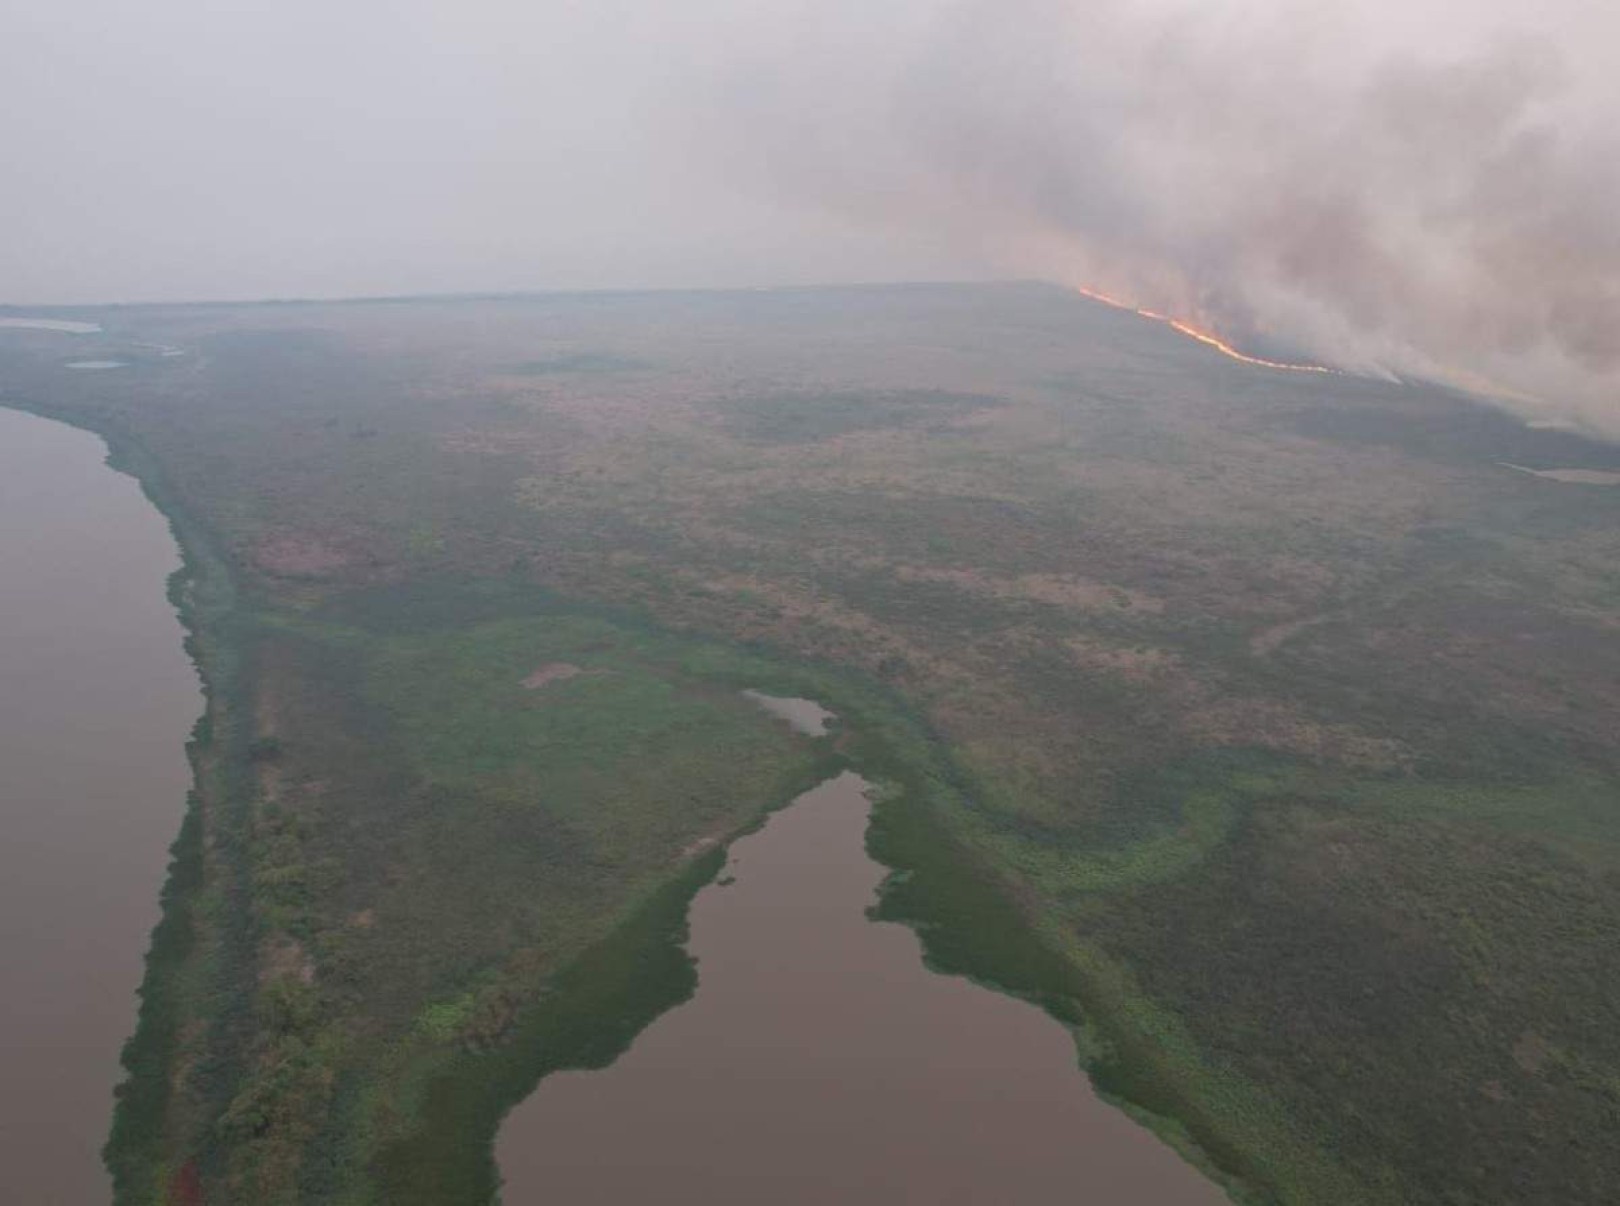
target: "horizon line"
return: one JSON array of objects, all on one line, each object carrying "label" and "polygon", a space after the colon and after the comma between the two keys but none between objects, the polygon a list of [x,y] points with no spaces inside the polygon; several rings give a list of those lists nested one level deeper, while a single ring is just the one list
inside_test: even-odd
[{"label": "horizon line", "polygon": [[530,298],[639,296],[662,295],[773,293],[979,287],[986,286],[1041,286],[1067,291],[1063,285],[1037,277],[879,280],[766,285],[671,286],[576,288],[533,288],[431,292],[211,298],[37,303],[0,301],[0,313],[45,312],[175,307],[188,308],[399,303],[442,301],[519,300]]}]

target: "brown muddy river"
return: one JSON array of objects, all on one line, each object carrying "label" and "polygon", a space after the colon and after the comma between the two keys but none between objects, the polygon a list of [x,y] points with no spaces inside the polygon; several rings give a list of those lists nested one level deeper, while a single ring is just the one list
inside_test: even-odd
[{"label": "brown muddy river", "polygon": [[1153,1135],[1093,1096],[1066,1030],[1030,1005],[924,969],[916,936],[902,926],[872,923],[865,916],[883,872],[863,850],[868,807],[860,778],[848,773],[809,792],[757,833],[736,843],[727,872],[736,881],[710,885],[693,902],[690,948],[700,966],[694,1000],[659,1019],[611,1069],[552,1075],[507,1118],[497,1145],[505,1205],[662,1202],[716,1206],[861,1206],[868,1204],[1091,1204],[1095,1206],[1214,1206],[1226,1197]]},{"label": "brown muddy river", "polygon": [[166,850],[179,828],[190,777],[183,746],[202,700],[164,584],[179,560],[166,524],[130,478],[106,468],[102,441],[86,433],[0,408],[0,821],[0,965],[6,970],[0,1002],[0,1198],[30,1206],[93,1206],[111,1197],[99,1154],[108,1130],[120,1047],[133,1028],[138,984],[166,864]]}]

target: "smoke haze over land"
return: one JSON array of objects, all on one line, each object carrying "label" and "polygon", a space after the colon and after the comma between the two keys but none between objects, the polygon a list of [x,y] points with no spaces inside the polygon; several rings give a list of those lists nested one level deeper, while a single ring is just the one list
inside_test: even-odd
[{"label": "smoke haze over land", "polygon": [[890,0],[550,3],[209,4],[168,0],[137,8],[90,0],[72,8],[14,7],[0,21],[0,127],[11,162],[0,202],[0,300],[27,302],[549,288],[730,285],[1017,275],[1088,286],[1249,342],[1361,369],[1495,382],[1614,431],[1620,423],[1620,11],[1604,0],[1377,0],[1331,7],[1299,0]]},{"label": "smoke haze over land", "polygon": [[[1620,420],[1620,33],[1618,10],[1598,3],[1462,4],[1441,0],[1335,6],[1252,0],[1195,5],[1141,0],[973,0],[932,9],[911,36],[886,41],[893,59],[864,55],[860,18],[821,44],[785,43],[776,61],[738,73],[743,143],[769,148],[756,179],[901,228],[938,228],[979,262],[1079,285],[1252,342],[1307,353],[1356,370],[1432,374],[1541,395],[1612,429]],[[873,72],[847,88],[850,61]]]}]

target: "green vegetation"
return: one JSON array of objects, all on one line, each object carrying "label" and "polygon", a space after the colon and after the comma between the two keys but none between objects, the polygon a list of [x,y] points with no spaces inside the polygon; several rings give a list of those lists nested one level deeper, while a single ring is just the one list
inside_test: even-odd
[{"label": "green vegetation", "polygon": [[[1620,451],[1567,434],[1531,430],[1446,392],[1240,366],[1154,325],[1043,288],[990,287],[113,311],[105,338],[187,348],[108,377],[62,372],[45,334],[0,348],[8,398],[102,432],[174,522],[189,559],[177,592],[210,692],[193,750],[197,795],[175,857],[109,1154],[121,1201],[488,1203],[495,1187],[489,1144],[502,1113],[552,1069],[599,1066],[694,985],[680,942],[687,900],[720,866],[718,848],[845,757],[885,785],[870,841],[895,872],[878,909],[919,927],[931,962],[1036,1000],[1070,1025],[1095,1081],[1248,1203],[1601,1203],[1620,1193],[1620,1035],[1605,1023],[1620,992],[1612,938],[1620,844],[1620,491],[1550,482],[1499,465],[1616,467]],[[743,686],[817,698],[842,718],[831,739],[801,739],[738,696]]]},{"label": "green vegetation", "polygon": [[[250,876],[268,983],[257,992],[256,1051],[223,1116],[233,1158],[221,1172],[243,1195],[369,1201],[380,1176],[388,1201],[446,1201],[433,1186],[482,1184],[490,1190],[487,1145],[501,1111],[523,1095],[493,1098],[447,1131],[432,1119],[441,1095],[460,1097],[504,1068],[498,1082],[531,1085],[539,1072],[518,1058],[589,1062],[600,1043],[617,1044],[689,990],[689,973],[668,927],[713,868],[704,855],[809,784],[819,756],[737,693],[758,677],[757,660],[560,603],[523,585],[496,579],[461,588],[442,582],[367,590],[306,612],[264,611],[255,641],[262,722],[275,724],[281,754],[259,768]],[[604,966],[618,943],[648,984],[622,990],[652,1003],[627,1007],[639,1021],[580,1031],[578,1051],[556,1037],[579,1029],[610,989],[578,966]],[[660,920],[648,931],[633,919],[650,909]],[[652,954],[669,965],[655,974],[641,965]],[[418,1162],[436,1152],[432,1177]]]},{"label": "green vegetation", "polygon": [[545,1003],[529,1013],[502,1048],[487,1054],[452,1053],[424,1072],[418,1088],[422,1118],[416,1133],[383,1149],[377,1159],[377,1178],[384,1200],[406,1204],[488,1200],[499,1183],[491,1152],[492,1137],[504,1112],[529,1094],[544,1074],[565,1069],[606,1067],[626,1048],[637,1033],[665,1010],[685,1000],[696,986],[696,975],[682,948],[687,907],[694,892],[715,875],[723,856],[718,850],[692,863],[689,869],[649,898],[604,940],[558,974]]}]

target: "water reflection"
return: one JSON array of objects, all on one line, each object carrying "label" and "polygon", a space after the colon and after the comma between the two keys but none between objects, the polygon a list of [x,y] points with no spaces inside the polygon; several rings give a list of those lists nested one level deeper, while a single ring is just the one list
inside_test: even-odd
[{"label": "water reflection", "polygon": [[120,1046],[135,1024],[135,997],[170,844],[179,828],[189,779],[183,744],[201,706],[197,680],[182,650],[182,631],[165,595],[165,580],[179,560],[166,525],[132,480],[107,468],[103,444],[87,433],[12,411],[0,410],[0,731],[0,811],[6,834],[0,846],[0,963],[7,971],[0,1009],[0,1160],[6,1201],[38,1206],[90,1206],[111,1196],[98,1152],[107,1137]]},{"label": "water reflection", "polygon": [[1068,1032],[1032,1006],[924,969],[914,934],[865,916],[883,871],[864,854],[867,803],[859,777],[846,774],[811,791],[733,849],[729,886],[711,885],[694,901],[690,944],[701,979],[695,999],[656,1022],[616,1064],[602,1072],[554,1074],[508,1118],[497,1147],[506,1204],[700,1202],[715,1204],[1018,1203],[1146,1203],[1169,1206],[1223,1203],[1224,1196],[1148,1132],[1096,1098],[1079,1070]]}]

